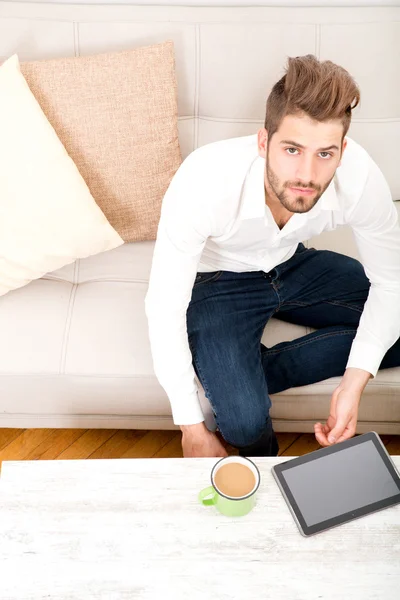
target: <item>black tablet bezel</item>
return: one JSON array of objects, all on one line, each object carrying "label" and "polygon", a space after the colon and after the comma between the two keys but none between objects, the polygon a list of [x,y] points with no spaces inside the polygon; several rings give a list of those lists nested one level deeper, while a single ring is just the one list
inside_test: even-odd
[{"label": "black tablet bezel", "polygon": [[[305,455],[274,465],[272,469],[288,501],[302,531],[305,536],[311,535],[345,523],[368,514],[391,506],[400,503],[400,478],[377,433],[375,432],[368,432],[335,445],[317,450]],[[338,452],[347,448],[368,442],[369,441],[373,442],[386,467],[399,489],[399,493],[392,497],[372,503],[354,511],[348,512],[328,520],[309,526],[306,523],[291,491],[283,475],[284,471],[331,454]]]}]

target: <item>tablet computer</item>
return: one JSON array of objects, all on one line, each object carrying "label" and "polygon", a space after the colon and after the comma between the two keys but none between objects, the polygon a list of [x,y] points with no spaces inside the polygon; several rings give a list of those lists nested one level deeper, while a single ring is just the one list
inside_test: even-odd
[{"label": "tablet computer", "polygon": [[377,432],[369,432],[329,447],[323,448],[303,456],[292,459],[272,467],[272,472],[302,535],[309,536],[364,516],[368,514],[400,503],[400,476]]}]

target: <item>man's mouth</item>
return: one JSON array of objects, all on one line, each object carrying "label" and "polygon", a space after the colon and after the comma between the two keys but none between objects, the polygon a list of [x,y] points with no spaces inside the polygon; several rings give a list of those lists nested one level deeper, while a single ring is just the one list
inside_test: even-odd
[{"label": "man's mouth", "polygon": [[307,195],[313,194],[315,190],[308,188],[295,188],[291,187],[290,190],[294,191],[293,192],[302,194]]}]

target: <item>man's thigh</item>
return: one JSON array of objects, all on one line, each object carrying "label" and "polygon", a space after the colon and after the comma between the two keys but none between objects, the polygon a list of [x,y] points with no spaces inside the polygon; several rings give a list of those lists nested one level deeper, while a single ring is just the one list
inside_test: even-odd
[{"label": "man's thigh", "polygon": [[218,427],[225,439],[235,446],[242,447],[253,443],[263,434],[271,405],[261,358],[260,341],[266,323],[277,305],[276,294],[270,290],[268,282],[261,272],[235,274],[227,271],[208,274],[201,274],[196,279],[187,313],[187,328],[189,345],[192,355],[194,368],[214,412]]},{"label": "man's thigh", "polygon": [[289,261],[278,266],[275,270],[277,274],[275,283],[280,297],[280,305],[274,316],[279,319],[293,323],[318,328],[334,325],[358,326],[361,314],[370,289],[370,283],[360,262],[355,259],[342,254],[326,250],[306,249],[294,255]]},{"label": "man's thigh", "polygon": [[187,333],[195,370],[216,413],[221,409],[219,404],[229,405],[236,398],[246,398],[266,395],[265,378],[262,370],[260,350],[260,340],[267,321],[277,306],[276,294],[272,293],[268,294],[268,283],[262,272],[246,273],[233,273],[225,271],[202,275],[196,279],[187,313]]}]

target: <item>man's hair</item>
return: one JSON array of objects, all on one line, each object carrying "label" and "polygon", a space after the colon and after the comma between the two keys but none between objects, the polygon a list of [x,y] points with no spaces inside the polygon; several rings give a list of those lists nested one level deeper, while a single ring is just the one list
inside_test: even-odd
[{"label": "man's hair", "polygon": [[305,56],[288,57],[288,65],[286,69],[286,73],[273,87],[266,104],[265,128],[268,132],[268,145],[272,136],[279,128],[281,122],[285,116],[304,113],[314,120],[321,122],[333,119],[341,119],[343,126],[342,142],[350,126],[351,120],[351,111],[360,103],[360,91],[356,83],[349,73],[342,67],[328,60],[320,62],[314,55],[309,54]]}]

